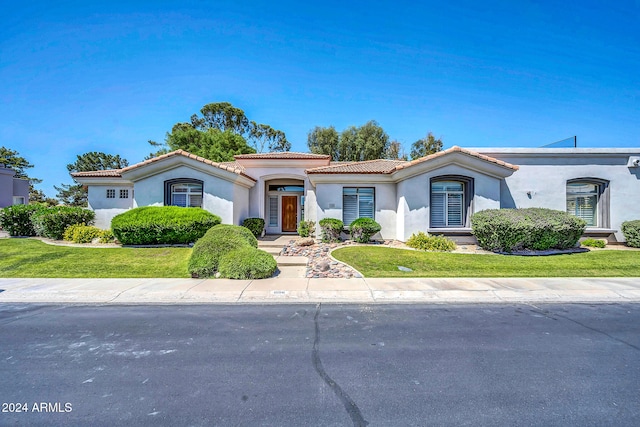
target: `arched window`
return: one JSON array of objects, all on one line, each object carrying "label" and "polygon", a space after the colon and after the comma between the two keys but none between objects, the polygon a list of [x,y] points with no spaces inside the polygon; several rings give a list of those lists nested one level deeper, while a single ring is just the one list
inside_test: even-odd
[{"label": "arched window", "polygon": [[587,227],[592,227],[607,228],[609,225],[609,210],[608,181],[594,178],[581,178],[567,181],[566,190],[566,208],[568,213],[576,216],[582,219],[587,223]]},{"label": "arched window", "polygon": [[431,179],[430,228],[454,228],[469,227],[468,223],[471,210],[471,204],[473,197],[473,179],[468,177],[460,176],[442,176]]},{"label": "arched window", "polygon": [[165,205],[187,207],[202,207],[203,191],[203,185],[202,181],[197,180],[179,179],[174,180],[165,181]]}]

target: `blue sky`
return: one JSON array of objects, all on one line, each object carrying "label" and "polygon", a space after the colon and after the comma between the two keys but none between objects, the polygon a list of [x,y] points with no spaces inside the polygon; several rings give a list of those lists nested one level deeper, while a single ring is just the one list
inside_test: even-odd
[{"label": "blue sky", "polygon": [[619,0],[614,2],[590,1],[432,1],[324,2],[254,1],[136,1],[82,2],[58,1],[5,4],[0,27],[0,145],[14,149],[36,166],[28,173],[45,181],[37,187],[54,197],[53,185],[72,182],[65,168],[80,154],[94,150],[119,155],[135,164],[152,150],[146,140],[162,141],[175,122],[186,121],[206,103],[227,101],[244,110],[249,118],[284,131],[296,151],[307,151],[307,134],[313,127],[333,125],[339,130],[375,119],[391,137],[403,143],[407,152],[411,144],[431,131],[448,147],[455,145],[470,147],[494,146],[537,147],[577,134],[580,147],[640,147],[640,1]]}]

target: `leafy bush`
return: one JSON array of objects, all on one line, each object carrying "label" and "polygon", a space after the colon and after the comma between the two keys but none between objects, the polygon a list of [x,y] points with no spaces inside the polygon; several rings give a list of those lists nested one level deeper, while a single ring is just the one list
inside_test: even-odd
[{"label": "leafy bush", "polygon": [[243,221],[242,226],[248,228],[252,232],[255,237],[257,237],[261,235],[264,229],[265,223],[264,219],[260,218],[247,218]]},{"label": "leafy bush", "polygon": [[351,239],[357,242],[362,243],[366,243],[370,241],[371,236],[375,234],[381,230],[381,226],[376,221],[371,218],[367,218],[363,217],[355,220],[350,224],[349,229]]},{"label": "leafy bush", "polygon": [[102,232],[100,236],[99,237],[99,243],[109,243],[114,242],[115,238],[115,237],[111,230],[101,230]]},{"label": "leafy bush", "polygon": [[559,249],[565,249],[575,246],[585,229],[586,223],[581,219],[562,211],[540,208],[526,208],[524,209],[498,209],[486,210],[473,214],[471,218],[473,232],[479,244],[483,249],[500,252],[510,252],[523,249],[544,250],[552,248]]},{"label": "leafy bush", "polygon": [[313,235],[314,233],[315,226],[315,222],[313,221],[307,221],[303,220],[298,224],[297,231],[300,237],[309,237]]},{"label": "leafy bush", "polygon": [[6,207],[0,210],[0,227],[6,231],[12,236],[35,236],[36,234],[32,221],[33,214],[46,208],[36,205],[15,205]]},{"label": "leafy bush", "polygon": [[601,239],[587,238],[581,242],[581,245],[586,247],[590,247],[603,248],[607,245],[605,241]]},{"label": "leafy bush", "polygon": [[321,240],[326,243],[333,242],[341,242],[340,234],[344,228],[344,224],[341,220],[333,218],[325,218],[321,220],[320,219],[319,224],[321,228],[322,235]]},{"label": "leafy bush", "polygon": [[194,242],[205,234],[207,230],[221,222],[221,218],[201,208],[188,208],[173,206],[148,206],[132,209],[116,216],[112,219],[111,226],[112,232],[123,245],[185,244]]},{"label": "leafy bush", "polygon": [[62,240],[65,229],[70,225],[83,223],[90,225],[93,221],[96,214],[92,211],[81,207],[61,206],[56,206],[36,211],[32,216],[33,225],[37,235],[57,240]]},{"label": "leafy bush", "polygon": [[430,235],[420,231],[418,234],[414,234],[408,239],[406,243],[409,247],[420,250],[431,251],[449,252],[456,249],[456,245],[454,241],[442,235]]},{"label": "leafy bush", "polygon": [[65,230],[63,234],[63,240],[70,241],[76,243],[91,243],[94,239],[99,238],[102,234],[102,230],[96,227],[92,226],[88,226],[84,224],[75,224],[68,226]]},{"label": "leafy bush", "polygon": [[220,277],[234,279],[260,279],[272,277],[277,268],[277,263],[272,255],[264,251],[251,246],[247,246],[225,253],[219,260],[218,270],[220,274]]},{"label": "leafy bush", "polygon": [[101,243],[108,243],[114,241],[114,236],[110,230],[102,230],[96,227],[83,224],[73,224],[66,228],[63,234],[63,240],[78,243],[90,243],[97,239]]},{"label": "leafy bush", "polygon": [[250,247],[257,248],[257,240],[251,231],[244,227],[232,225],[217,225],[208,230],[205,235],[196,242],[193,248],[188,264],[188,269],[191,274],[201,277],[206,277],[213,276],[218,269],[220,258],[227,253],[236,249]]},{"label": "leafy bush", "polygon": [[622,231],[626,241],[626,244],[631,247],[640,247],[640,220],[635,220],[631,221],[626,221],[622,223],[621,230]]}]

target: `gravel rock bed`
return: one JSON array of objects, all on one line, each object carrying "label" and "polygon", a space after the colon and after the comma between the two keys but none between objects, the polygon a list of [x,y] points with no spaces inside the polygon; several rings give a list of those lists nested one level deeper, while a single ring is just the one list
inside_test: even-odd
[{"label": "gravel rock bed", "polygon": [[[308,278],[358,278],[362,277],[356,270],[330,257],[329,253],[335,248],[347,246],[355,243],[349,240],[339,243],[324,243],[317,241],[312,245],[308,246],[297,246],[297,240],[292,240],[285,245],[280,253],[281,256],[304,256],[309,258],[305,276]],[[405,246],[402,242],[390,241],[386,241],[382,243],[371,243],[374,245],[399,246]]]}]

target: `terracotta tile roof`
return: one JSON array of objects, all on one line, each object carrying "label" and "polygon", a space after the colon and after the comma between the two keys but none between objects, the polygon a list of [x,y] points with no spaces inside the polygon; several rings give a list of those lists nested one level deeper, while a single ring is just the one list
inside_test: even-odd
[{"label": "terracotta tile roof", "polygon": [[81,172],[77,172],[71,173],[71,177],[121,177],[121,169],[113,169],[111,170],[85,171]]},{"label": "terracotta tile roof", "polygon": [[205,158],[189,153],[183,150],[177,150],[172,152],[120,169],[104,171],[96,171],[72,173],[71,176],[86,177],[118,177],[123,173],[140,167],[158,162],[171,157],[180,156],[190,158],[211,166],[241,175],[254,181],[255,179],[245,174],[244,168],[243,168],[236,162],[226,162],[222,163],[214,162]]},{"label": "terracotta tile roof", "polygon": [[377,159],[375,160],[352,162],[339,162],[333,163],[329,166],[318,167],[306,170],[306,173],[315,174],[313,173],[332,174],[389,174],[395,171],[398,166],[408,162],[401,160],[395,160]]},{"label": "terracotta tile roof", "polygon": [[451,147],[451,148],[423,157],[407,162],[397,167],[397,170],[403,169],[411,166],[417,164],[429,161],[450,153],[458,152],[469,156],[477,158],[514,170],[519,170],[518,166],[479,153],[456,146]]},{"label": "terracotta tile roof", "polygon": [[333,162],[328,166],[309,169],[306,172],[310,174],[390,174],[396,171],[421,163],[426,162],[451,153],[457,152],[515,170],[518,170],[519,167],[491,157],[469,150],[454,146],[446,150],[442,151],[417,159],[411,161],[393,160],[386,160],[382,159],[359,162]]},{"label": "terracotta tile roof", "polygon": [[311,153],[291,152],[272,152],[270,153],[244,154],[233,156],[237,159],[324,159],[329,160],[331,156],[327,155],[315,154]]}]

